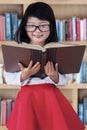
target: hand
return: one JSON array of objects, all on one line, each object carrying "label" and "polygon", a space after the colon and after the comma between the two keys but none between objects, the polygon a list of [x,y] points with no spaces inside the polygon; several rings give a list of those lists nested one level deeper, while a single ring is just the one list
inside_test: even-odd
[{"label": "hand", "polygon": [[49,61],[48,61],[44,68],[45,70],[46,75],[50,77],[55,83],[58,83],[59,79],[58,72],[58,63],[55,64],[55,66],[54,68],[53,62]]},{"label": "hand", "polygon": [[22,73],[21,76],[21,82],[27,79],[38,72],[40,70],[40,66],[41,66],[39,62],[38,62],[34,65],[33,66],[33,61],[30,61],[30,62],[27,68],[26,68],[20,63],[18,63],[18,64],[20,68]]}]

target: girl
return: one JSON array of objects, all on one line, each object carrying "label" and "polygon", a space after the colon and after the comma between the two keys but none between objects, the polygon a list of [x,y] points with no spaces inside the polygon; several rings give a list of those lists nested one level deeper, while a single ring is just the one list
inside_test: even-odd
[{"label": "girl", "polygon": [[[56,63],[54,68],[52,61],[48,61],[46,65],[44,67],[45,72],[47,76],[46,77],[42,79],[37,77],[33,77],[33,75],[37,73],[40,70],[41,66],[39,62],[38,62],[34,65],[33,66],[33,61],[31,61],[26,69],[22,64],[18,63],[20,67],[21,71],[20,72],[10,73],[6,72],[5,75],[5,79],[8,84],[14,84],[22,86],[18,94],[11,114],[8,121],[7,126],[8,130],[84,130],[84,126],[73,109],[70,104],[57,87],[57,86],[62,85],[66,85],[68,82],[68,76],[66,75],[61,75],[58,71],[58,64]],[[28,6],[26,10],[22,20],[20,26],[17,31],[15,36],[15,40],[19,43],[25,44],[34,44],[38,45],[43,46],[49,42],[57,42],[57,35],[56,30],[55,19],[53,11],[49,5],[45,3],[41,2],[37,2]]]}]

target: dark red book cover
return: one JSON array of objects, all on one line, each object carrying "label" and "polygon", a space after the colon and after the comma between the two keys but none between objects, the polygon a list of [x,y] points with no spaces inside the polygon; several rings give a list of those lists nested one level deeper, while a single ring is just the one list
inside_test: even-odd
[{"label": "dark red book cover", "polygon": [[57,43],[55,47],[55,44],[53,44],[53,47],[49,47],[44,50],[46,51],[39,50],[41,49],[37,50],[39,49],[34,49],[34,45],[32,49],[28,48],[21,47],[10,45],[2,45],[2,49],[4,64],[6,71],[11,72],[15,72],[20,71],[20,69],[18,65],[18,62],[20,62],[26,67],[27,67],[31,59],[32,61],[33,59],[34,65],[36,62],[40,62],[41,64],[41,69],[37,75],[38,77],[45,76],[44,71],[44,66],[48,61],[52,61],[54,64],[57,63],[59,64],[59,72],[63,74],[74,73],[78,73],[80,69],[80,67],[83,57],[85,49],[85,45],[66,45],[61,43]]}]

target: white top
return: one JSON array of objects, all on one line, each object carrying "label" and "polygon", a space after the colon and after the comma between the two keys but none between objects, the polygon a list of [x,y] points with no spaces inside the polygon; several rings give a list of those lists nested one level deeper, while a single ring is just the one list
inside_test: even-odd
[{"label": "white top", "polygon": [[4,76],[7,84],[14,85],[19,85],[20,86],[27,85],[31,84],[29,85],[38,84],[50,83],[58,86],[62,86],[67,84],[69,80],[69,76],[66,74],[67,75],[63,75],[59,74],[59,82],[57,84],[52,80],[48,77],[48,76],[42,79],[37,77],[33,77],[26,80],[22,82],[20,80],[21,72],[10,73],[8,72],[4,72]]}]

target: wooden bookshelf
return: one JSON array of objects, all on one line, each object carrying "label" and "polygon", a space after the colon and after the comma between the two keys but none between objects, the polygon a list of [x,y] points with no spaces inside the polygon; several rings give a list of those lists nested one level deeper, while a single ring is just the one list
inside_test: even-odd
[{"label": "wooden bookshelf", "polygon": [[[67,19],[72,17],[73,16],[80,17],[78,18],[83,18],[87,17],[87,0],[66,0],[43,0],[43,2],[50,4],[54,11],[57,20],[58,19]],[[76,112],[78,112],[78,108],[79,98],[83,98],[81,97],[84,96],[84,91],[86,90],[87,92],[87,83],[83,84],[70,84],[64,87],[61,87],[60,89],[66,97],[69,100]],[[0,15],[10,11],[11,12],[15,12],[15,11],[19,14],[19,18],[22,18],[24,12],[26,8],[30,3],[39,1],[41,0],[16,0],[0,0]],[[0,84],[0,96],[6,99],[8,98],[12,98],[14,100],[20,88],[19,86],[15,86],[3,84]],[[87,41],[81,41],[75,42],[71,41],[62,41],[66,44],[67,43],[79,44],[83,44],[87,45]],[[0,45],[7,42],[7,43],[14,44],[16,43],[13,41],[0,41]],[[3,63],[2,53],[0,47],[0,63]],[[86,61],[87,61],[87,49],[86,49],[83,60]],[[0,126],[0,130],[7,130],[5,126]],[[11,94],[10,92],[11,90]],[[87,126],[86,129],[87,130]]]}]

